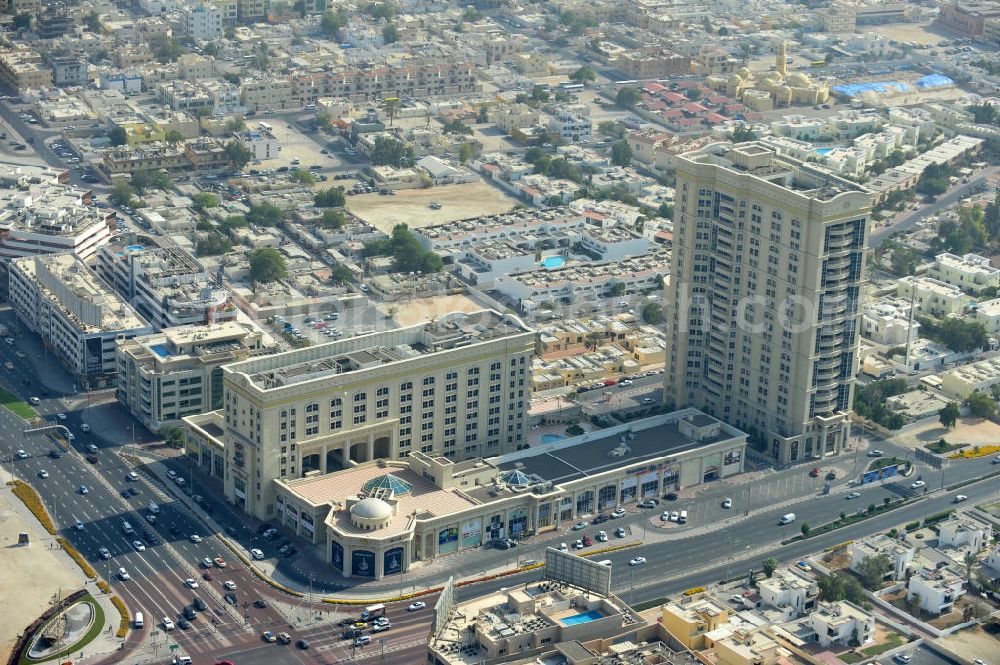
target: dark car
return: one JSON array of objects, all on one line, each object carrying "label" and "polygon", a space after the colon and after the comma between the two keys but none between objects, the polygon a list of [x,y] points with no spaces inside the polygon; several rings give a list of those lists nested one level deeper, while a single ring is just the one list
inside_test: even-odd
[{"label": "dark car", "polygon": [[193,605],[196,610],[200,612],[207,610],[207,605],[203,600],[198,597],[194,597],[193,601]]},{"label": "dark car", "polygon": [[596,525],[603,524],[611,519],[606,515],[600,515],[592,520],[592,524]]},{"label": "dark car", "polygon": [[184,609],[183,613],[185,620],[193,620],[197,617],[197,613],[193,608],[189,606]]},{"label": "dark car", "polygon": [[309,649],[310,644],[306,639],[301,639],[296,642],[296,646],[300,649],[305,650]]},{"label": "dark car", "polygon": [[293,546],[287,549],[284,554],[285,558],[289,558],[297,554],[297,549]]},{"label": "dark car", "polygon": [[343,639],[354,639],[363,635],[362,629],[358,628],[347,628],[342,634]]},{"label": "dark car", "polygon": [[52,459],[60,459],[62,455],[62,451],[54,450],[49,452],[49,457]]},{"label": "dark car", "polygon": [[127,499],[131,497],[131,495],[128,489],[126,488],[121,491],[121,495],[122,497]]},{"label": "dark car", "polygon": [[269,524],[267,523],[263,523],[258,526],[256,530],[257,534],[262,534],[272,528],[273,527]]},{"label": "dark car", "polygon": [[133,486],[129,488],[129,493],[133,496],[137,496],[140,492],[139,488]]},{"label": "dark car", "polygon": [[226,602],[232,605],[236,605],[237,601],[236,597],[233,593],[228,593],[224,595],[224,598]]},{"label": "dark car", "polygon": [[182,629],[187,629],[192,625],[187,619],[182,617],[177,622],[177,626]]},{"label": "dark car", "polygon": [[255,607],[260,609],[267,608],[268,604],[265,600],[261,599],[257,599],[253,602]]},{"label": "dark car", "polygon": [[676,501],[678,497],[679,496],[675,493],[669,493],[664,496],[664,500],[671,501]]}]

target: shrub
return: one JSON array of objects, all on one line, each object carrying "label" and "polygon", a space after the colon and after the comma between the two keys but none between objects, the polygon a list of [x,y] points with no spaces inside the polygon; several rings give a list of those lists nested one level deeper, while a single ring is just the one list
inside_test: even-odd
[{"label": "shrub", "polygon": [[104,580],[98,580],[97,583],[98,588],[104,593],[106,594],[110,593],[110,585]]},{"label": "shrub", "polygon": [[84,558],[65,538],[57,537],[56,540],[66,552],[77,564],[88,578],[97,578],[97,573],[93,568]]},{"label": "shrub", "polygon": [[920,524],[919,520],[915,521],[905,524],[905,531],[910,532],[915,531],[920,528]]},{"label": "shrub", "polygon": [[932,515],[925,518],[923,522],[923,526],[926,527],[937,523],[943,520],[948,518],[952,511],[948,510],[943,512]]},{"label": "shrub", "polygon": [[111,601],[112,603],[118,611],[120,616],[120,621],[119,628],[116,634],[118,638],[126,638],[129,628],[130,618],[129,613],[123,601],[117,596],[112,596]]},{"label": "shrub", "polygon": [[695,587],[687,590],[683,592],[683,596],[691,596],[705,591],[705,587]]},{"label": "shrub", "polygon": [[56,529],[52,520],[43,504],[39,495],[31,486],[18,479],[14,481],[13,493],[20,499],[48,533],[52,535],[56,535]]}]

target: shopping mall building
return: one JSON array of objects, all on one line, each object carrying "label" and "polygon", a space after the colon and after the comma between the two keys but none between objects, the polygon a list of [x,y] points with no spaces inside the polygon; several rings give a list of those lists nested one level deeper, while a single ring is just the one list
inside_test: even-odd
[{"label": "shopping mall building", "polygon": [[405,461],[373,460],[336,472],[275,481],[277,520],[314,544],[325,543],[326,560],[344,576],[376,578],[405,572],[411,564],[479,546],[490,540],[513,538],[557,529],[580,518],[621,505],[741,473],[748,435],[695,409],[686,409],[491,458],[453,461],[443,456],[413,452]]}]

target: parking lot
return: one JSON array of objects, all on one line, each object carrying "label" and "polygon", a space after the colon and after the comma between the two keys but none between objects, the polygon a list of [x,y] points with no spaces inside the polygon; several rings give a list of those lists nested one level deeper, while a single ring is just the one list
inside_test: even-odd
[{"label": "parking lot", "polygon": [[305,135],[285,120],[268,116],[258,116],[247,120],[247,128],[252,129],[259,129],[263,124],[270,127],[271,132],[279,141],[280,151],[276,158],[261,161],[261,168],[277,168],[283,166],[292,166],[293,160],[298,159],[298,164],[304,169],[314,165],[324,168],[338,168],[342,163],[330,149],[326,155],[320,151],[328,149],[319,143],[325,143],[323,135],[316,135],[315,138]]},{"label": "parking lot", "polygon": [[290,344],[296,341],[307,341],[311,344],[321,344],[361,334],[394,328],[392,320],[388,318],[372,304],[362,307],[348,308],[331,311],[330,307],[319,308],[313,313],[276,317],[270,327],[276,334]]}]

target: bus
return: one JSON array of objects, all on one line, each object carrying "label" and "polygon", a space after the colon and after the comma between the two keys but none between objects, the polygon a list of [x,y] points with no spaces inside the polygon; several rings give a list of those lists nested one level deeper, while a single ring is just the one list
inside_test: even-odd
[{"label": "bus", "polygon": [[563,83],[560,85],[560,89],[567,92],[578,93],[584,90],[584,85],[576,83]]},{"label": "bus", "polygon": [[810,66],[815,68],[818,67],[823,67],[827,64],[825,60],[817,60],[812,62],[811,61]]},{"label": "bus", "polygon": [[634,86],[639,84],[638,80],[620,80],[616,81],[615,85],[620,87],[629,86]]}]

